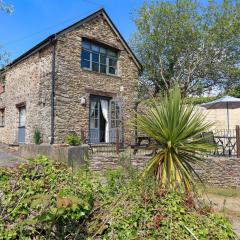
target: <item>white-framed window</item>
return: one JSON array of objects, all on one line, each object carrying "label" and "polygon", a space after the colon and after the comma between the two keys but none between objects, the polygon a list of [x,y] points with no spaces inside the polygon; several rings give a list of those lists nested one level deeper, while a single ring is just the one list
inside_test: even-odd
[{"label": "white-framed window", "polygon": [[0,127],[4,127],[5,125],[5,108],[1,108],[3,109],[0,109]]},{"label": "white-framed window", "polygon": [[94,43],[90,41],[83,39],[82,43],[81,60],[81,67],[95,72],[105,73],[106,74],[117,75],[117,69],[118,51],[101,45],[101,44]]}]

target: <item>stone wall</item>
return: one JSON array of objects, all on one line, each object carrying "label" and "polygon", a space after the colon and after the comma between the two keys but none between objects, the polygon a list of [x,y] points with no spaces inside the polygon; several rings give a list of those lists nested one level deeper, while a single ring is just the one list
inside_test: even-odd
[{"label": "stone wall", "polygon": [[88,155],[88,145],[76,146],[70,146],[48,145],[42,145],[24,144],[26,145],[21,145],[19,148],[19,155],[24,158],[27,159],[32,159],[36,157],[38,155],[44,155],[48,157],[49,159],[62,162],[63,163],[74,169],[76,169],[82,166],[84,166],[85,162],[85,156],[87,159]]},{"label": "stone wall", "polygon": [[[72,29],[62,34],[57,35],[55,64],[56,68],[55,72],[54,123],[54,129],[55,143],[63,143],[69,130],[73,130],[80,134],[82,128],[86,133],[89,128],[89,98],[92,92],[108,92],[113,98],[122,102],[123,110],[123,122],[125,137],[128,141],[133,135],[133,130],[129,123],[134,116],[134,109],[137,98],[138,77],[139,71],[138,67],[125,48],[119,38],[102,15],[99,15],[75,29]],[[23,59],[12,66],[8,67],[4,74],[6,75],[6,81],[5,92],[0,94],[0,109],[5,107],[5,127],[0,128],[0,142],[11,144],[17,142],[18,127],[19,119],[17,104],[25,102],[26,106],[26,143],[33,143],[33,134],[35,128],[39,128],[42,135],[44,143],[50,143],[51,133],[51,103],[53,46],[49,45],[41,50]],[[82,69],[80,65],[81,59],[81,43],[83,37],[104,43],[118,49],[119,50],[118,71],[118,75],[116,76],[92,72]],[[80,97],[86,97],[87,103],[84,107],[80,103]]]},{"label": "stone wall", "polygon": [[[128,139],[131,134],[131,129],[129,122],[134,116],[134,108],[137,97],[138,73],[138,68],[125,49],[115,33],[110,27],[107,22],[103,17],[98,17],[88,22],[76,29],[67,33],[58,40],[56,51],[56,82],[55,131],[55,143],[61,143],[69,130],[75,130],[79,135],[82,128],[86,133],[89,128],[89,97],[92,90],[101,92],[104,91],[112,94],[116,98],[122,101],[123,105],[123,118],[124,130]],[[100,73],[97,73],[82,69],[80,65],[81,59],[81,47],[82,37],[94,39],[119,49],[118,72],[118,76],[114,76]],[[87,100],[87,105],[83,106],[80,103],[80,97],[85,97]],[[123,85],[123,91],[120,90]]]},{"label": "stone wall", "polygon": [[[240,159],[232,158],[215,157],[211,157],[202,162],[199,166],[195,166],[194,168],[201,178],[206,184],[211,184],[224,187],[240,187]],[[104,171],[108,169],[115,169],[120,166],[130,164],[134,167],[139,169],[139,170],[143,169],[145,165],[150,158],[146,156],[137,156],[131,155],[131,157],[126,156],[126,159],[120,157],[114,156],[94,156],[90,157],[90,165],[92,170],[97,171]]]},{"label": "stone wall", "polygon": [[240,159],[233,158],[217,157],[210,157],[212,158],[207,158],[206,161],[205,161],[198,166],[195,166],[195,169],[201,177],[201,178],[205,183],[209,183],[215,185],[221,186],[240,187]]},{"label": "stone wall", "polygon": [[5,92],[0,94],[0,109],[5,107],[5,126],[0,128],[0,142],[11,144],[17,142],[18,127],[19,121],[19,114],[17,104],[25,103],[26,107],[26,143],[30,143],[33,142],[33,133],[35,128],[39,128],[44,137],[43,141],[48,142],[50,137],[50,114],[51,110],[50,105],[50,101],[52,61],[52,49],[50,45],[44,49],[34,54],[15,65],[10,67],[3,73],[6,77]]}]

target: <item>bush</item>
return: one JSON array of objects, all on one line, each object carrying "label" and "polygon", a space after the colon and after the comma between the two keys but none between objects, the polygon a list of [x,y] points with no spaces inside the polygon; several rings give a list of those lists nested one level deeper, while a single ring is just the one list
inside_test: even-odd
[{"label": "bush", "polygon": [[87,217],[92,208],[93,202],[93,194],[91,185],[85,174],[79,172],[74,173],[65,166],[59,163],[50,162],[46,157],[42,156],[34,160],[29,164],[25,164],[13,169],[0,169],[0,231],[0,239],[70,239],[74,235],[83,234],[83,231],[78,228]]},{"label": "bush", "polygon": [[39,129],[35,129],[34,132],[33,139],[35,144],[37,145],[41,144],[41,133]]},{"label": "bush", "polygon": [[95,177],[96,173],[90,175],[86,172],[79,171],[75,173],[64,165],[51,162],[45,156],[41,156],[27,164],[21,165],[14,169],[0,169],[0,239],[51,239],[141,239],[172,239],[176,240],[193,239],[227,240],[235,238],[231,225],[227,220],[212,212],[208,206],[199,202],[197,208],[192,198],[180,192],[156,192],[154,179],[140,179],[137,170],[125,171],[121,168],[107,173],[106,178],[99,180]]},{"label": "bush", "polygon": [[95,205],[94,213],[88,221],[87,225],[89,234],[93,239],[126,239],[172,239],[176,240],[191,239],[216,239],[220,240],[235,239],[235,234],[229,221],[214,213],[203,202],[199,202],[197,207],[192,198],[181,192],[174,191],[164,192],[155,191],[155,183],[154,179],[139,179],[138,175],[134,174],[127,182],[119,169],[109,174],[107,184],[101,188],[98,188],[98,196]]},{"label": "bush", "polygon": [[70,133],[66,136],[65,143],[66,143],[70,145],[71,146],[79,146],[81,144],[81,140],[79,136],[75,133]]}]

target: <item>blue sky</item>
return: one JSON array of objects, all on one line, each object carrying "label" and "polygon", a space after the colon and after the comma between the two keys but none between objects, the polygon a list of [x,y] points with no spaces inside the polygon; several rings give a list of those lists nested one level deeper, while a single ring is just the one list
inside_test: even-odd
[{"label": "blue sky", "polygon": [[4,2],[14,6],[14,12],[10,15],[0,11],[0,20],[1,24],[0,33],[0,43],[10,54],[11,61],[29,49],[48,36],[64,28],[97,10],[101,7],[104,7],[115,24],[126,40],[128,40],[131,34],[136,29],[131,18],[132,12],[137,8],[141,6],[144,0],[66,0],[5,0]]}]

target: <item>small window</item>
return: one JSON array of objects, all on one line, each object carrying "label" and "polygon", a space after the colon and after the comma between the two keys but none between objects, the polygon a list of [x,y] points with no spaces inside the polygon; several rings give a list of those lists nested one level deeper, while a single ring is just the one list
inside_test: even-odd
[{"label": "small window", "polygon": [[24,106],[22,107],[20,107],[19,110],[19,127],[25,127],[26,117],[26,107]]},{"label": "small window", "polygon": [[81,63],[81,67],[95,72],[99,72],[101,73],[117,75],[117,68],[118,52],[106,47],[104,47],[99,44],[93,43],[89,41],[85,40],[82,41]]},{"label": "small window", "polygon": [[0,127],[4,127],[5,125],[5,109],[3,108],[4,109],[0,109]]},{"label": "small window", "polygon": [[4,92],[5,92],[5,87],[6,77],[7,76],[4,75],[0,76],[0,94]]}]

